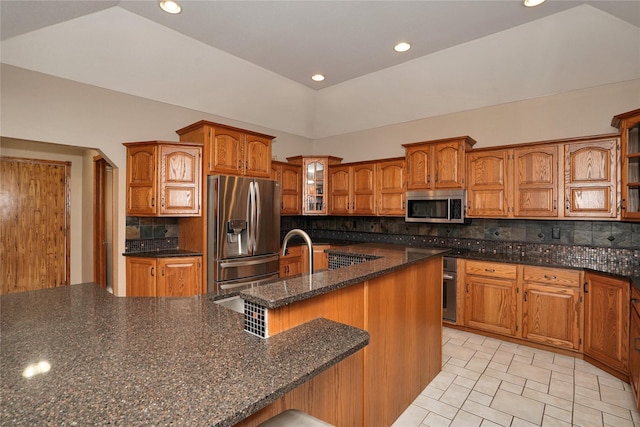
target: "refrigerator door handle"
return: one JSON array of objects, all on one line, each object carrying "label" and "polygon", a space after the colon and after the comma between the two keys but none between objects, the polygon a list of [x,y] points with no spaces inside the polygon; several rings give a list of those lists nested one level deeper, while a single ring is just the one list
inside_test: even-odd
[{"label": "refrigerator door handle", "polygon": [[247,246],[247,250],[249,254],[253,254],[253,229],[254,225],[253,220],[254,202],[253,187],[253,182],[249,182],[249,189],[247,197],[247,209],[246,214],[248,237]]},{"label": "refrigerator door handle", "polygon": [[261,217],[261,203],[260,188],[258,184],[254,182],[254,195],[255,199],[254,210],[254,227],[253,248],[254,255],[257,250],[258,246],[258,240],[260,236],[261,231],[259,228]]},{"label": "refrigerator door handle", "polygon": [[253,265],[264,264],[271,261],[275,261],[279,259],[278,254],[268,257],[263,257],[259,259],[239,260],[227,261],[223,261],[219,263],[220,267],[225,268],[235,267],[240,266],[248,266]]}]

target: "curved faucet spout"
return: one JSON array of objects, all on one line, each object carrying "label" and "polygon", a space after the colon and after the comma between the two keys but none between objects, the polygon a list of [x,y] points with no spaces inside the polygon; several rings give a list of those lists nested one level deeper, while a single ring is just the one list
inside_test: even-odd
[{"label": "curved faucet spout", "polygon": [[306,244],[308,249],[309,269],[309,275],[313,274],[314,269],[313,256],[313,245],[310,237],[304,230],[298,229],[291,229],[285,236],[283,242],[282,256],[286,256],[286,251],[289,239],[295,235],[299,236],[303,238]]}]

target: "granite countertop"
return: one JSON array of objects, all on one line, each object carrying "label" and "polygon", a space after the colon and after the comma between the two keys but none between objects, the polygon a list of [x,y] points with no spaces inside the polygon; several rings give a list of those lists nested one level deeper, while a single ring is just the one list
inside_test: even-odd
[{"label": "granite countertop", "polygon": [[[2,376],[0,387],[0,424],[20,426],[45,425],[165,425],[230,426],[275,400],[312,377],[364,347],[368,342],[368,332],[324,319],[317,319],[267,339],[261,339],[243,331],[243,316],[212,302],[205,295],[186,298],[116,298],[93,283],[0,296],[2,343],[0,350],[0,369]],[[28,379],[22,375],[27,365],[47,361],[51,367],[49,372]]]},{"label": "granite countertop", "polygon": [[369,280],[430,258],[446,254],[451,250],[444,248],[418,248],[384,244],[365,244],[360,244],[329,249],[325,252],[351,256],[365,255],[376,258],[369,261],[333,270],[317,272],[312,275],[304,274],[277,280],[271,283],[257,287],[241,290],[240,295],[243,299],[253,302],[269,309],[273,309],[320,295],[354,284]]},{"label": "granite countertop", "polygon": [[155,258],[178,257],[200,256],[204,255],[200,252],[196,252],[182,249],[167,249],[163,250],[159,250],[146,252],[126,253],[122,253],[123,256],[136,257]]}]

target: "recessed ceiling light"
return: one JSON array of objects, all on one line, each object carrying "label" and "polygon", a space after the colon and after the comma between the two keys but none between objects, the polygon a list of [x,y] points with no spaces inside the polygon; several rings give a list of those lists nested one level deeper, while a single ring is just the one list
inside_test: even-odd
[{"label": "recessed ceiling light", "polygon": [[408,43],[406,42],[402,42],[400,43],[399,43],[394,46],[394,50],[398,52],[404,52],[408,51],[411,47],[412,46]]},{"label": "recessed ceiling light", "polygon": [[173,14],[177,14],[181,12],[181,7],[176,1],[170,0],[161,0],[159,3],[161,9],[168,13]]},{"label": "recessed ceiling light", "polygon": [[311,77],[312,79],[313,80],[317,82],[323,81],[325,78],[325,76],[321,74],[316,74]]},{"label": "recessed ceiling light", "polygon": [[546,0],[524,0],[524,6],[529,7],[534,7],[539,5],[543,3]]}]

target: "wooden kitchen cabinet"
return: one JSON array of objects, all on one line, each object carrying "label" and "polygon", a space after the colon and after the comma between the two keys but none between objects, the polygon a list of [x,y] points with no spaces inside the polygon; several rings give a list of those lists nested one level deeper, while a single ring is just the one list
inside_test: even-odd
[{"label": "wooden kitchen cabinet", "polygon": [[269,178],[271,173],[271,144],[275,137],[203,120],[176,131],[180,137],[180,141],[195,141],[204,143],[204,156],[205,162],[204,167],[207,174],[244,175],[254,177]]},{"label": "wooden kitchen cabinet", "polygon": [[630,286],[628,281],[589,272],[585,274],[584,293],[585,304],[584,311],[584,353],[586,358],[604,365],[626,375],[628,371],[630,302]]},{"label": "wooden kitchen cabinet", "polygon": [[440,189],[465,188],[466,163],[465,152],[475,144],[475,140],[467,136],[406,144],[402,144],[405,148],[407,175],[407,190],[426,189]]},{"label": "wooden kitchen cabinet", "polygon": [[618,128],[620,132],[621,148],[621,216],[623,220],[640,221],[640,109],[638,109],[614,116],[611,123],[612,126]]},{"label": "wooden kitchen cabinet", "polygon": [[517,266],[510,264],[504,264],[482,261],[467,260],[465,264],[465,326],[514,337],[518,335]]},{"label": "wooden kitchen cabinet", "polygon": [[201,199],[202,183],[201,178],[202,144],[154,141],[124,143],[127,148],[127,159],[126,163],[127,173],[127,201],[126,214],[131,216],[201,216]]},{"label": "wooden kitchen cabinet", "polygon": [[281,254],[279,261],[279,273],[280,277],[284,277],[293,276],[297,275],[303,272],[303,262],[302,251],[301,246],[288,246],[286,255],[282,256]]},{"label": "wooden kitchen cabinet", "polygon": [[511,197],[511,190],[509,186],[511,173],[510,150],[504,149],[494,149],[496,150],[474,151],[467,153],[468,182],[467,189],[467,217],[506,217],[510,215]]},{"label": "wooden kitchen cabinet", "polygon": [[581,342],[581,323],[582,307],[580,287],[581,283],[581,271],[574,270],[529,266],[524,266],[523,270],[522,291],[522,339],[572,350],[579,350]]},{"label": "wooden kitchen cabinet", "polygon": [[336,215],[376,215],[376,191],[375,187],[376,179],[376,166],[375,162],[361,162],[357,163],[329,166],[329,214]]},{"label": "wooden kitchen cabinet", "polygon": [[558,147],[554,145],[547,145],[522,148],[515,148],[513,152],[514,194],[514,217],[540,217],[549,218],[558,216]]},{"label": "wooden kitchen cabinet", "polygon": [[271,170],[272,170],[271,179],[278,180],[281,184],[281,215],[301,215],[301,209],[301,166],[282,162],[272,161]]},{"label": "wooden kitchen cabinet", "polygon": [[620,158],[618,150],[619,138],[606,138],[606,139],[564,144],[564,216],[568,218],[575,217],[602,218],[618,218],[620,213],[618,199],[618,192],[620,176],[619,171]]},{"label": "wooden kitchen cabinet", "polygon": [[632,387],[634,394],[634,398],[636,406],[640,407],[640,291],[633,285],[631,290],[630,327],[629,356],[629,381]]},{"label": "wooden kitchen cabinet", "polygon": [[376,204],[377,214],[381,216],[405,216],[406,202],[406,189],[405,166],[406,162],[404,158],[379,160],[376,164],[376,190],[377,200]]},{"label": "wooden kitchen cabinet", "polygon": [[328,211],[327,191],[328,187],[328,169],[330,165],[340,164],[342,158],[331,156],[317,156],[311,157],[303,156],[287,157],[288,162],[296,165],[300,165],[302,170],[302,215],[326,215]]},{"label": "wooden kitchen cabinet", "polygon": [[193,296],[201,293],[201,275],[202,257],[198,256],[190,257],[149,258],[128,256],[126,260],[127,296],[142,296],[146,297],[165,296]]}]

